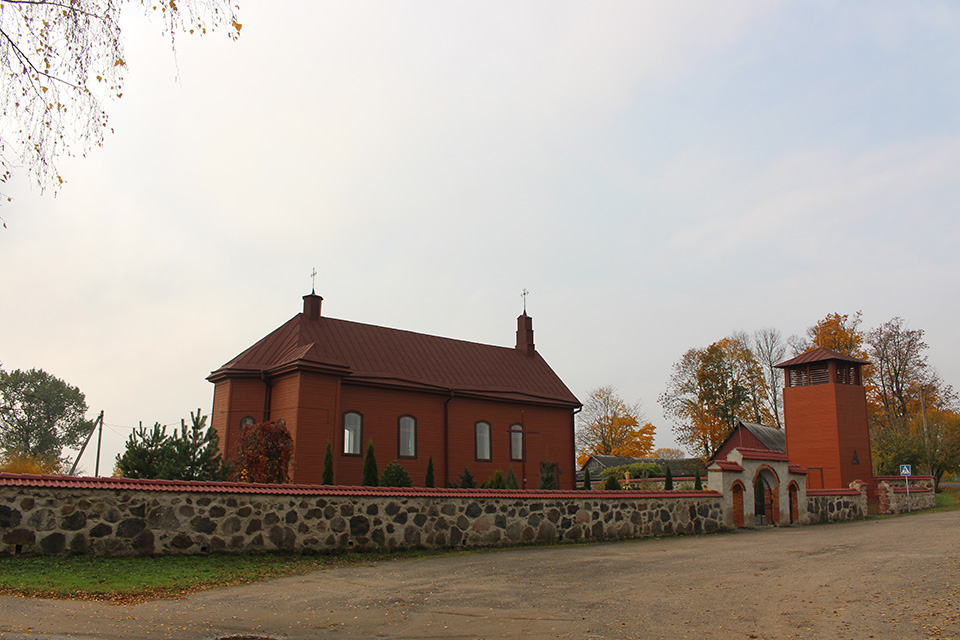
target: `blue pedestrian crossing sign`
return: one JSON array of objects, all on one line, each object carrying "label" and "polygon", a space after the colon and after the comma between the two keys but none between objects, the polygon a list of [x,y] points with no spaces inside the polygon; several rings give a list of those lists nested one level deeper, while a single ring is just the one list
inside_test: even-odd
[{"label": "blue pedestrian crossing sign", "polygon": [[901,464],[900,467],[900,476],[911,476],[912,472],[911,465],[907,464]]}]

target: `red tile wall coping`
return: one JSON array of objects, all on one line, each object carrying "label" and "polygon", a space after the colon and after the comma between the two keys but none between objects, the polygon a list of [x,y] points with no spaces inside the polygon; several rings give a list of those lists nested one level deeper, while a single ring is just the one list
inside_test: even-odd
[{"label": "red tile wall coping", "polygon": [[734,462],[726,460],[715,460],[714,463],[720,468],[708,468],[707,471],[712,472],[727,471],[740,472],[744,471],[744,468],[738,464]]},{"label": "red tile wall coping", "polygon": [[933,490],[930,488],[922,487],[912,488],[908,489],[904,487],[892,487],[892,492],[899,494],[906,494],[909,492],[910,494],[923,493],[931,493]]},{"label": "red tile wall coping", "polygon": [[861,495],[857,489],[849,489],[837,488],[835,489],[807,489],[806,493],[808,497],[813,496],[830,496],[849,495],[854,496]]},{"label": "red tile wall coping", "polygon": [[873,477],[876,482],[887,481],[902,481],[906,478],[908,478],[912,481],[933,481],[934,477],[931,475],[917,475],[905,476],[895,475],[883,476],[877,475]]},{"label": "red tile wall coping", "polygon": [[210,482],[59,476],[0,473],[0,486],[38,487],[47,488],[73,488],[103,490],[134,490],[147,491],[247,494],[341,496],[483,498],[565,498],[580,499],[591,497],[629,499],[657,497],[721,497],[720,493],[712,491],[675,491],[633,490],[625,491],[513,490],[426,488],[408,488],[325,485],[280,485],[222,482]]},{"label": "red tile wall coping", "polygon": [[737,449],[745,459],[761,460],[770,460],[785,461],[790,460],[785,452],[779,452],[763,449],[737,448]]}]

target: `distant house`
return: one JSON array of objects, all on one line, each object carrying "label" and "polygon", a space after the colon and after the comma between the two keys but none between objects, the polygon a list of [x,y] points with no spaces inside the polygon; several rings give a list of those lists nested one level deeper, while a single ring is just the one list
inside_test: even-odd
[{"label": "distant house", "polygon": [[433,458],[437,487],[456,483],[466,466],[477,481],[482,483],[496,471],[513,469],[522,486],[537,488],[541,464],[556,463],[560,488],[574,487],[574,412],[581,404],[535,349],[531,317],[519,315],[515,347],[498,347],[321,316],[321,297],[313,293],[303,297],[303,311],[212,373],[207,379],[215,385],[212,424],[228,457],[237,451],[241,426],[282,417],[294,440],[293,483],[320,484],[326,445],[330,443],[334,452],[334,477],[336,484],[361,484],[362,462],[368,441],[373,441],[380,470],[396,458],[412,476],[415,487],[423,485],[429,459]]},{"label": "distant house", "polygon": [[703,461],[698,458],[679,459],[645,458],[592,454],[577,472],[577,479],[583,482],[585,470],[589,469],[592,480],[599,478],[604,470],[637,463],[656,463],[665,473],[666,467],[670,468],[672,477],[691,477],[696,475],[698,469],[703,470]]}]

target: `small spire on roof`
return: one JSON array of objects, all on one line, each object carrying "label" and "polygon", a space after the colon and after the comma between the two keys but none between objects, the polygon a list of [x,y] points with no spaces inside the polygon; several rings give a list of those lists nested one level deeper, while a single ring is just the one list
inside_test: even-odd
[{"label": "small spire on roof", "polygon": [[523,299],[523,314],[526,315],[526,298],[529,293],[529,291],[525,288],[523,288],[521,295]]},{"label": "small spire on roof", "polygon": [[311,290],[311,294],[315,294],[315,278],[317,274],[315,267],[312,270],[311,275],[312,283]]}]

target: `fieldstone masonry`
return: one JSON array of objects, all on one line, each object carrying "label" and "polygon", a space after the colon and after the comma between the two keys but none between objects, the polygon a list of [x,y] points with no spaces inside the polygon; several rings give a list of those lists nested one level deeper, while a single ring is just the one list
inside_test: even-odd
[{"label": "fieldstone masonry", "polygon": [[866,484],[854,481],[849,489],[817,490],[807,490],[807,519],[811,524],[863,519],[867,515],[868,509]]},{"label": "fieldstone masonry", "polygon": [[905,477],[897,476],[881,476],[876,478],[880,513],[904,513],[934,507],[935,503],[934,483],[932,476],[914,476],[909,479],[909,486]]},{"label": "fieldstone masonry", "polygon": [[[712,492],[648,492],[500,491],[380,489],[238,485],[123,480],[71,479],[69,488],[35,481],[27,486],[10,486],[0,482],[0,555],[56,555],[89,554],[98,556],[270,552],[322,553],[350,550],[388,551],[415,548],[454,548],[555,543],[707,533],[722,529],[720,496]],[[119,489],[96,488],[101,484],[124,485]]]}]

